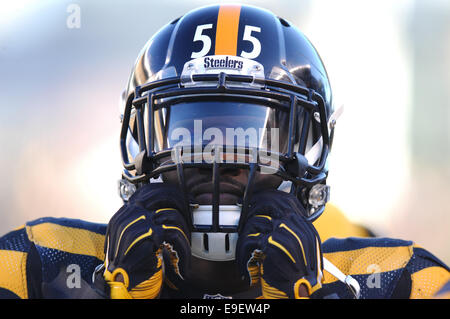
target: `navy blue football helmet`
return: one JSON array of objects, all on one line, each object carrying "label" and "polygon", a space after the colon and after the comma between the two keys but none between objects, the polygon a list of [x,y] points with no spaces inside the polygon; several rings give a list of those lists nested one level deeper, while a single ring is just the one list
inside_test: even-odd
[{"label": "navy blue football helmet", "polygon": [[[327,157],[331,146],[334,128],[332,95],[327,73],[319,55],[311,43],[294,25],[266,10],[246,5],[213,5],[194,10],[164,26],[149,40],[138,56],[122,98],[122,126],[120,140],[122,158],[124,167],[123,180],[129,186],[138,187],[170,171],[175,171],[186,200],[186,218],[193,231],[234,232],[237,228],[219,225],[219,168],[236,167],[249,169],[248,182],[240,205],[242,209],[238,228],[244,223],[256,173],[270,173],[280,177],[290,187],[289,191],[296,194],[306,208],[308,220],[314,220],[323,212],[327,198]],[[214,184],[213,223],[203,228],[192,223],[191,203],[183,171],[193,167],[211,169]],[[229,128],[234,129],[235,136],[218,139],[218,135],[225,136]],[[243,133],[240,140],[236,141],[236,132]],[[267,133],[275,128],[277,134]],[[204,134],[208,129],[215,134]],[[251,133],[257,132],[256,139]]]}]

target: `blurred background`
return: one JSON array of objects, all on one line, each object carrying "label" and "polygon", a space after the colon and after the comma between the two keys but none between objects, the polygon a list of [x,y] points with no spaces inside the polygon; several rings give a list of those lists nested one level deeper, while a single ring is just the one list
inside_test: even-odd
[{"label": "blurred background", "polygon": [[[450,264],[450,2],[446,0],[329,0],[265,1],[240,1],[267,8],[298,26],[316,46],[326,65],[338,105],[344,105],[345,111],[338,123],[330,164],[329,184],[332,188],[331,200],[346,212],[349,218],[370,228],[379,235],[413,240]],[[119,152],[119,98],[138,53],[152,34],[165,24],[193,8],[212,3],[208,1],[80,0],[76,1],[50,0],[17,0],[0,3],[0,235],[30,220],[45,216],[68,217],[106,223],[122,204],[116,188],[122,167]]]}]

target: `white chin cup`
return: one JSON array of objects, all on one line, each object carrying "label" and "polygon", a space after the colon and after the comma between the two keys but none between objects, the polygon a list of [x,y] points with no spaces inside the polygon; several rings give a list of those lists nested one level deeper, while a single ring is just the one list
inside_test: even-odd
[{"label": "white chin cup", "polygon": [[[203,259],[213,261],[227,261],[234,260],[238,236],[237,232],[226,233],[218,232],[191,232],[191,251],[193,256]],[[234,205],[219,205],[219,226],[237,226],[238,225],[241,213],[241,207]],[[212,205],[201,205],[193,210],[193,222],[194,226],[205,225],[210,226],[212,223],[213,210]]]}]

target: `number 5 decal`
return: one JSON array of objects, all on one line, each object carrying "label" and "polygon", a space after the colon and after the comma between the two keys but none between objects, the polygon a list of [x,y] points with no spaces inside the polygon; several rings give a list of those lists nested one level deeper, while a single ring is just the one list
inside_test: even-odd
[{"label": "number 5 decal", "polygon": [[[259,56],[261,52],[261,43],[256,37],[252,36],[252,32],[261,32],[261,28],[255,26],[245,25],[243,37],[243,40],[251,42],[253,46],[251,52],[243,51],[239,55],[244,58],[253,59]],[[212,29],[214,24],[205,24],[201,25],[198,25],[195,32],[193,42],[200,41],[204,44],[199,52],[192,52],[191,58],[199,58],[204,56],[210,51],[212,42],[211,43],[211,38],[207,35],[203,34],[203,30]]]},{"label": "number 5 decal", "polygon": [[208,29],[212,29],[214,25],[210,24],[206,24],[202,25],[198,25],[195,32],[193,41],[201,41],[203,42],[203,46],[201,50],[197,52],[192,52],[191,57],[192,58],[197,58],[205,56],[209,51],[211,47],[211,40],[209,36],[202,34],[203,31]]},{"label": "number 5 decal", "polygon": [[261,28],[255,26],[245,25],[243,40],[249,41],[253,44],[253,48],[251,52],[242,51],[240,55],[241,56],[245,58],[252,59],[258,57],[261,51],[261,44],[259,40],[253,36],[252,37],[252,32],[261,32]]}]

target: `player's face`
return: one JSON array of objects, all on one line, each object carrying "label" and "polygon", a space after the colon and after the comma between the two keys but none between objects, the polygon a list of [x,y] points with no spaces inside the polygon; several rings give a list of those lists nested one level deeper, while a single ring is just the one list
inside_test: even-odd
[{"label": "player's face", "polygon": [[[248,179],[249,170],[236,168],[220,168],[220,205],[234,205],[242,200]],[[187,189],[193,196],[197,204],[204,205],[211,205],[213,200],[212,169],[188,168],[184,170]],[[255,177],[254,188],[254,192],[267,189],[275,189],[281,184],[281,179],[275,175],[267,174],[261,174],[257,172]],[[169,183],[178,184],[178,179],[176,171],[165,173],[163,177],[164,181]]]}]

